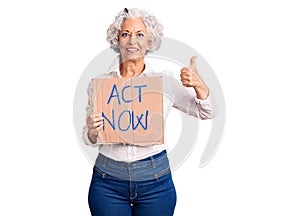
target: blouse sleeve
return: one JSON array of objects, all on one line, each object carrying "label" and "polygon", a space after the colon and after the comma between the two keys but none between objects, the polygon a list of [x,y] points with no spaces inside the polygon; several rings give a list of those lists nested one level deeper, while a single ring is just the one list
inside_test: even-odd
[{"label": "blouse sleeve", "polygon": [[203,120],[207,119],[211,119],[214,117],[213,112],[212,105],[209,95],[207,99],[203,100],[197,98],[194,89],[185,87],[176,79],[172,73],[167,73],[165,84],[165,89],[167,93],[171,98],[173,102],[173,107],[174,107],[186,113],[195,117]]},{"label": "blouse sleeve", "polygon": [[[88,103],[86,107],[86,119],[91,115],[93,114],[93,106],[92,87],[92,82],[90,82],[88,86],[87,92],[88,96]],[[86,123],[83,128],[82,137],[85,144],[89,146],[95,147],[99,146],[99,143],[92,143],[88,137],[88,129]]]}]

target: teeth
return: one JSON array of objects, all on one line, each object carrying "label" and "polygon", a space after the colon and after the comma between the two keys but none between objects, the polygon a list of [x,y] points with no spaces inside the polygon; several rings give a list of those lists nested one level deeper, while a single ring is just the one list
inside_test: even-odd
[{"label": "teeth", "polygon": [[129,48],[126,50],[131,51],[135,51],[139,49],[134,48]]}]

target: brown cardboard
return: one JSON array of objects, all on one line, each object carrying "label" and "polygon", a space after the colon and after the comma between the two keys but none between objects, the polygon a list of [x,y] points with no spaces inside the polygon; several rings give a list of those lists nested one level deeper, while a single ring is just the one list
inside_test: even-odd
[{"label": "brown cardboard", "polygon": [[118,78],[103,78],[93,79],[92,83],[93,87],[94,107],[94,113],[102,116],[103,125],[99,130],[99,135],[98,142],[105,143],[119,143],[139,145],[160,144],[164,143],[164,128],[163,95],[162,76],[156,76],[154,77]]}]

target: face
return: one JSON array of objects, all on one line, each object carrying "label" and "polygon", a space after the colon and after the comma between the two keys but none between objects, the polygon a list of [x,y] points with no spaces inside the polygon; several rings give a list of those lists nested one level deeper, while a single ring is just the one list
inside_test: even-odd
[{"label": "face", "polygon": [[145,24],[144,24],[143,20],[138,18],[136,19],[128,19],[124,20],[124,21],[119,34],[119,40],[120,52],[122,59],[122,61],[127,61],[127,60],[139,58],[144,56],[149,46],[148,38],[147,40],[148,35]]}]

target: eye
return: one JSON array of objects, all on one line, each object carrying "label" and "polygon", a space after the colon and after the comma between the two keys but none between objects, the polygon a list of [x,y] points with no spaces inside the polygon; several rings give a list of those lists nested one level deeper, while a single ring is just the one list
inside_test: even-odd
[{"label": "eye", "polygon": [[128,37],[130,35],[127,33],[122,33],[121,36],[124,37]]},{"label": "eye", "polygon": [[143,33],[139,33],[138,32],[137,37],[144,37],[144,34]]}]

